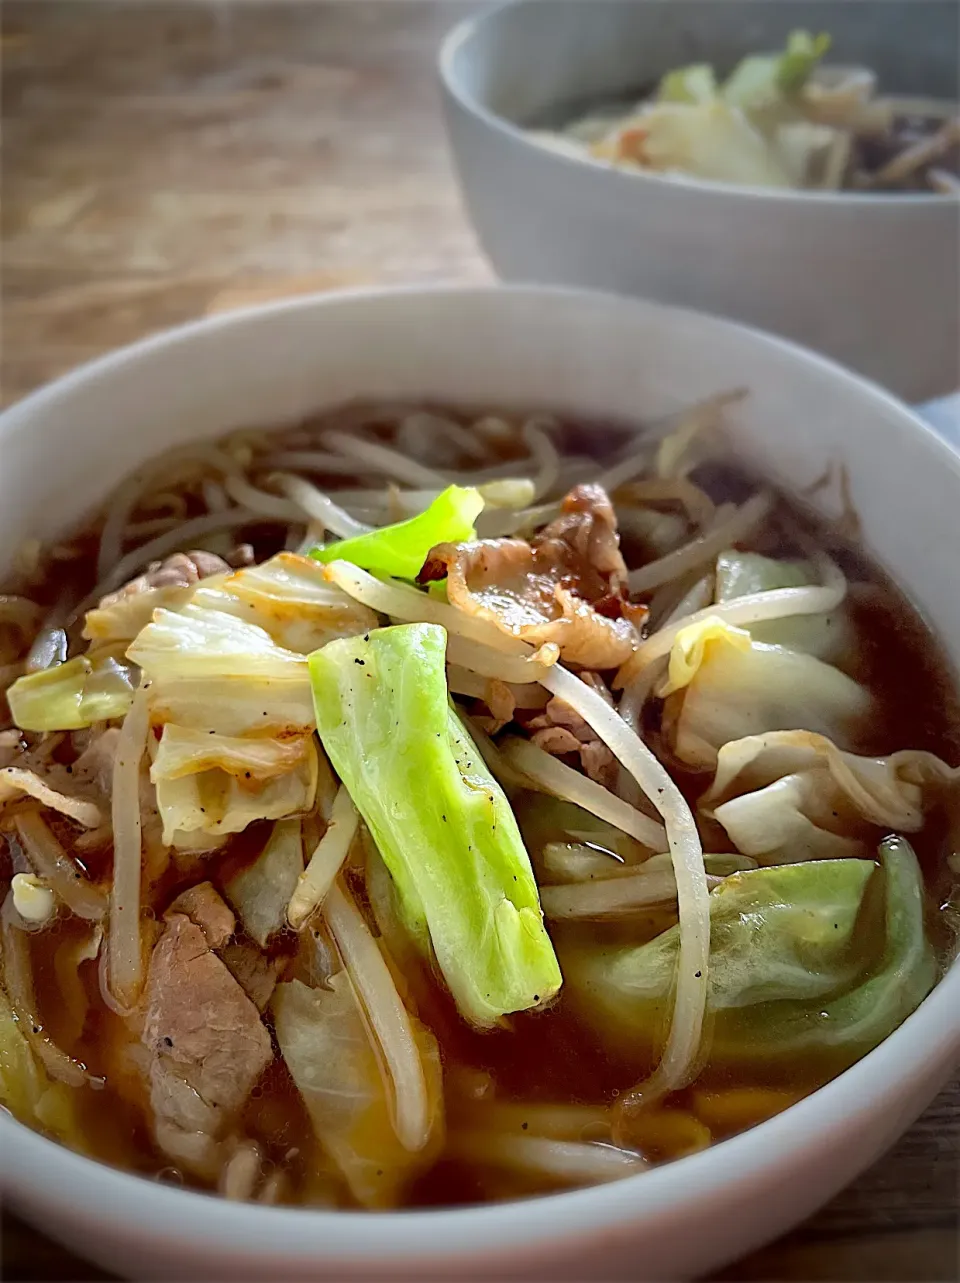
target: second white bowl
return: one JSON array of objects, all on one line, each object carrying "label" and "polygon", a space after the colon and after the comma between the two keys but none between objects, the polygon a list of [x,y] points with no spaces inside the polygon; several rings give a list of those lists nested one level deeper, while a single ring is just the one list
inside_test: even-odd
[{"label": "second white bowl", "polygon": [[729,186],[629,172],[559,154],[529,139],[522,128],[553,108],[588,104],[637,92],[673,67],[703,60],[728,68],[743,54],[781,47],[793,27],[833,33],[833,59],[876,69],[882,91],[957,98],[958,8],[950,0],[922,5],[876,0],[855,4],[825,0],[723,0],[640,0],[519,0],[461,24],[446,40],[439,59],[449,136],[470,217],[497,272],[507,280],[553,283],[635,294],[725,315],[783,334],[843,361],[913,401],[955,391],[960,382],[960,198],[948,195],[799,192]]}]

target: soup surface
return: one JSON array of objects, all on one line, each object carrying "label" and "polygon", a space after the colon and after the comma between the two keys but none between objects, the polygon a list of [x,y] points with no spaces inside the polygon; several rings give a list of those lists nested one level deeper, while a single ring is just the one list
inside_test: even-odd
[{"label": "soup surface", "polygon": [[481,1202],[615,1179],[707,1147],[788,1107],[878,1044],[922,1001],[953,952],[960,900],[960,711],[937,645],[900,593],[857,552],[851,534],[817,526],[729,457],[721,426],[739,398],[730,393],[648,428],[432,406],[350,405],[280,431],[244,431],[161,455],[125,481],[84,529],[49,547],[26,542],[0,602],[0,871],[3,886],[0,1099],[23,1122],[89,1155],[157,1179],[262,1202],[366,1208]]}]

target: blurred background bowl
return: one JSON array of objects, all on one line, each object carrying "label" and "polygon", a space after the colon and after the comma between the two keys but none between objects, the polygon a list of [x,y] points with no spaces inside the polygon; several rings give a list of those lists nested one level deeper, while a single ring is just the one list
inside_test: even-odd
[{"label": "blurred background bowl", "polygon": [[743,188],[629,172],[555,153],[525,136],[524,126],[574,116],[578,108],[644,91],[672,67],[705,60],[727,73],[745,53],[779,49],[795,27],[832,34],[831,62],[870,66],[877,74],[880,93],[958,98],[958,6],[951,0],[812,0],[517,0],[459,24],[443,43],[440,64],[448,131],[466,203],[484,249],[502,278],[593,287],[687,305],[740,319],[807,343],[916,401],[960,387],[960,197],[933,193],[865,194]]}]

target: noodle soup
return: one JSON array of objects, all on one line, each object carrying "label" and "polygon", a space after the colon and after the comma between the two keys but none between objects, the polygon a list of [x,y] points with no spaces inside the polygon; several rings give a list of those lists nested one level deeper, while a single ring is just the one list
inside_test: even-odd
[{"label": "noodle soup", "polygon": [[709,1146],[789,1106],[878,1044],[924,999],[954,947],[960,712],[937,648],[902,596],[856,553],[850,533],[817,527],[727,457],[719,428],[739,397],[731,393],[647,429],[435,406],[352,405],[278,432],[244,432],[165,454],[123,482],[90,525],[57,545],[31,549],[0,603],[4,713],[0,735],[0,842],[4,881],[0,1082],[3,1102],[19,1119],[77,1149],[142,1174],[261,1202],[372,1209],[493,1200],[615,1179]]}]

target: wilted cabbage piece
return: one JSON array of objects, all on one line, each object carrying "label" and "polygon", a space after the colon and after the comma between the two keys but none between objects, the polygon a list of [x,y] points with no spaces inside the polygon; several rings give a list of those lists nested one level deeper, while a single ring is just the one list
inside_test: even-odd
[{"label": "wilted cabbage piece", "polygon": [[707,180],[766,187],[790,187],[792,179],[790,170],[756,127],[742,112],[721,99],[691,103],[673,101],[657,103],[637,118],[638,130],[644,131],[637,158],[642,165],[658,170],[677,170]]},{"label": "wilted cabbage piece", "polygon": [[142,666],[147,682],[151,721],[164,727],[151,769],[166,844],[180,844],[180,835],[200,834],[217,835],[238,832],[257,819],[277,819],[311,809],[316,789],[317,765],[307,667],[303,656],[277,645],[266,630],[224,611],[208,609],[191,602],[178,612],[161,609],[128,649],[128,657]]},{"label": "wilted cabbage piece", "polygon": [[410,580],[415,579],[433,546],[441,543],[470,541],[476,539],[474,522],[484,507],[484,500],[476,488],[454,486],[443,490],[424,511],[409,519],[312,550],[309,556],[323,563],[339,560],[345,560],[375,574]]},{"label": "wilted cabbage piece", "polygon": [[432,1120],[430,1139],[425,1147],[413,1153],[402,1146],[393,1127],[387,1089],[356,993],[345,971],[333,976],[328,989],[310,988],[296,980],[277,986],[272,1002],[274,1025],[281,1051],[310,1116],[317,1140],[341,1171],[354,1198],[367,1208],[388,1208],[396,1205],[410,1181],[436,1159],[443,1137],[441,1066],[436,1039],[418,1020],[412,1020],[425,1077]]},{"label": "wilted cabbage piece", "polygon": [[153,683],[150,692],[151,718],[154,724],[173,723],[181,727],[205,732],[212,729],[225,736],[247,736],[282,739],[310,733],[316,723],[307,673],[287,678],[258,678],[233,675],[222,677],[172,679]]},{"label": "wilted cabbage piece", "polygon": [[[936,963],[924,935],[922,878],[915,856],[906,840],[892,837],[880,844],[882,874],[869,860],[820,861],[753,870],[732,875],[711,893],[711,941],[708,1010],[713,1016],[712,1040],[707,1050],[709,1063],[727,1064],[792,1057],[800,1051],[825,1052],[847,1064],[880,1042],[915,1008],[935,982]],[[678,933],[675,926],[648,943],[634,947],[573,951],[564,960],[568,990],[577,1010],[618,1053],[642,1060],[653,1054],[662,1035],[675,973]],[[883,940],[879,950],[871,946],[876,935]]]},{"label": "wilted cabbage piece", "polygon": [[277,821],[261,853],[254,862],[228,881],[224,888],[227,898],[236,910],[248,935],[263,948],[271,936],[285,926],[287,904],[303,868],[303,850],[300,818]]},{"label": "wilted cabbage piece", "polygon": [[220,610],[263,628],[278,645],[294,652],[305,654],[335,638],[365,631],[379,623],[376,616],[325,579],[322,569],[314,560],[291,552],[282,552],[267,561],[240,570],[222,580],[201,582],[194,591],[193,602],[198,608]]},{"label": "wilted cabbage piece", "polygon": [[732,106],[756,111],[782,103],[784,96],[796,93],[806,84],[817,64],[830,47],[830,37],[823,32],[815,37],[805,30],[796,30],[790,33],[785,50],[782,54],[752,55],[743,58],[721,88],[721,97]]},{"label": "wilted cabbage piece", "polygon": [[18,1019],[0,987],[0,1104],[26,1125],[37,1128],[82,1151],[86,1148],[75,1117],[75,1091],[68,1086],[51,1080],[21,1031]]},{"label": "wilted cabbage piece", "polygon": [[[580,155],[584,152],[609,161],[667,173],[682,173],[713,181],[769,187],[841,186],[849,154],[850,136],[843,127],[855,120],[864,95],[848,88],[832,112],[817,113],[818,97],[807,88],[819,60],[829,46],[829,36],[793,31],[783,53],[752,55],[743,59],[724,83],[718,85],[713,67],[704,63],[684,66],[666,72],[653,98],[642,102],[631,112],[592,115],[568,126],[563,134],[535,133],[543,141]],[[889,119],[887,111],[873,116],[873,133]]]},{"label": "wilted cabbage piece", "polygon": [[784,102],[785,96],[795,93],[805,85],[819,61],[831,46],[830,36],[821,33],[815,37],[803,29],[790,32],[784,52],[777,54],[749,55],[741,60],[723,84],[718,86],[712,66],[708,64],[694,64],[671,70],[661,80],[657,94],[659,102],[708,103],[720,98],[730,106],[750,110],[766,109]]},{"label": "wilted cabbage piece", "polygon": [[309,811],[314,802],[318,770],[316,749],[310,737],[301,741],[302,751],[292,769],[261,780],[240,778],[233,772],[216,767],[170,777],[162,774],[150,775],[156,786],[157,805],[163,824],[163,841],[166,846],[176,844],[176,834],[201,832],[214,835],[240,832],[256,819],[276,819]]},{"label": "wilted cabbage piece", "polygon": [[730,626],[718,617],[711,617],[680,630],[671,649],[667,679],[656,692],[667,700],[664,712],[664,731],[678,758],[694,768],[705,770],[715,768],[718,749],[729,741],[773,730],[801,728],[827,736],[844,747],[854,747],[873,706],[869,692],[843,673],[809,655],[781,647],[754,642],[748,631]]},{"label": "wilted cabbage piece", "polygon": [[[751,625],[748,630],[754,641],[780,646],[807,653],[827,662],[836,663],[852,652],[858,639],[846,608],[842,605],[835,610],[827,613],[788,616],[782,619]],[[768,558],[759,554],[731,549],[718,555],[716,569],[716,602],[721,603],[759,592],[818,584],[818,576],[813,566],[805,561]]]},{"label": "wilted cabbage piece", "polygon": [[713,68],[708,64],[693,64],[668,72],[661,80],[657,95],[658,101],[665,102],[699,103],[712,101],[717,95],[717,84]]},{"label": "wilted cabbage piece", "polygon": [[[193,594],[194,585],[186,586],[163,586],[116,593],[104,599],[102,604],[86,613],[84,620],[83,637],[94,643],[130,642],[152,620],[154,611],[161,608],[175,610],[188,602]],[[222,575],[213,578],[218,583],[222,581]]]},{"label": "wilted cabbage piece", "polygon": [[52,668],[22,676],[7,689],[6,696],[14,722],[22,729],[37,732],[80,729],[95,722],[123,718],[130,707],[138,679],[136,672],[115,649],[106,649],[80,656]]},{"label": "wilted cabbage piece", "polygon": [[153,621],[144,628],[128,649],[127,658],[140,665],[148,679],[160,681],[185,678],[234,676],[264,678],[287,678],[304,674],[305,657],[277,645],[269,633],[254,622],[238,618],[223,610],[207,609],[190,602],[177,612],[161,609],[155,611]]},{"label": "wilted cabbage piece", "polygon": [[752,552],[728,549],[717,556],[716,571],[716,595],[719,602],[762,591],[785,587],[799,587],[815,582],[815,574],[807,561],[771,558]]},{"label": "wilted cabbage piece", "polygon": [[227,736],[211,730],[206,732],[169,723],[164,727],[151,770],[151,780],[174,779],[216,768],[243,780],[251,781],[250,788],[255,788],[257,783],[282,775],[296,768],[310,752],[310,734],[284,739]]},{"label": "wilted cabbage piece", "polygon": [[885,758],[869,758],[839,751],[827,738],[804,731],[779,731],[734,741],[720,747],[714,784],[700,802],[700,809],[720,821],[739,851],[767,864],[803,860],[869,856],[876,845],[877,829],[914,833],[922,828],[926,810],[948,791],[960,789],[960,769],[951,768],[935,755],[920,751],[903,750]]},{"label": "wilted cabbage piece", "polygon": [[814,1018],[798,1022],[796,1013],[783,1006],[775,1009],[769,1030],[764,1030],[764,1036],[775,1039],[783,1049],[795,1053],[819,1046],[855,1049],[859,1056],[887,1037],[916,1007],[931,990],[937,978],[937,961],[924,932],[924,892],[922,874],[911,845],[902,837],[891,836],[881,842],[879,852],[884,874],[884,945],[878,965],[868,971],[861,983],[827,1002]]},{"label": "wilted cabbage piece", "polygon": [[543,921],[530,862],[509,804],[449,703],[445,671],[446,631],[435,624],[411,624],[372,631],[367,636],[335,641],[309,658],[320,739],[333,765],[370,830],[394,880],[407,927],[424,948],[431,943],[437,962],[462,1014],[476,1025],[492,1025],[503,1015],[539,1005],[556,993],[562,979]]}]

